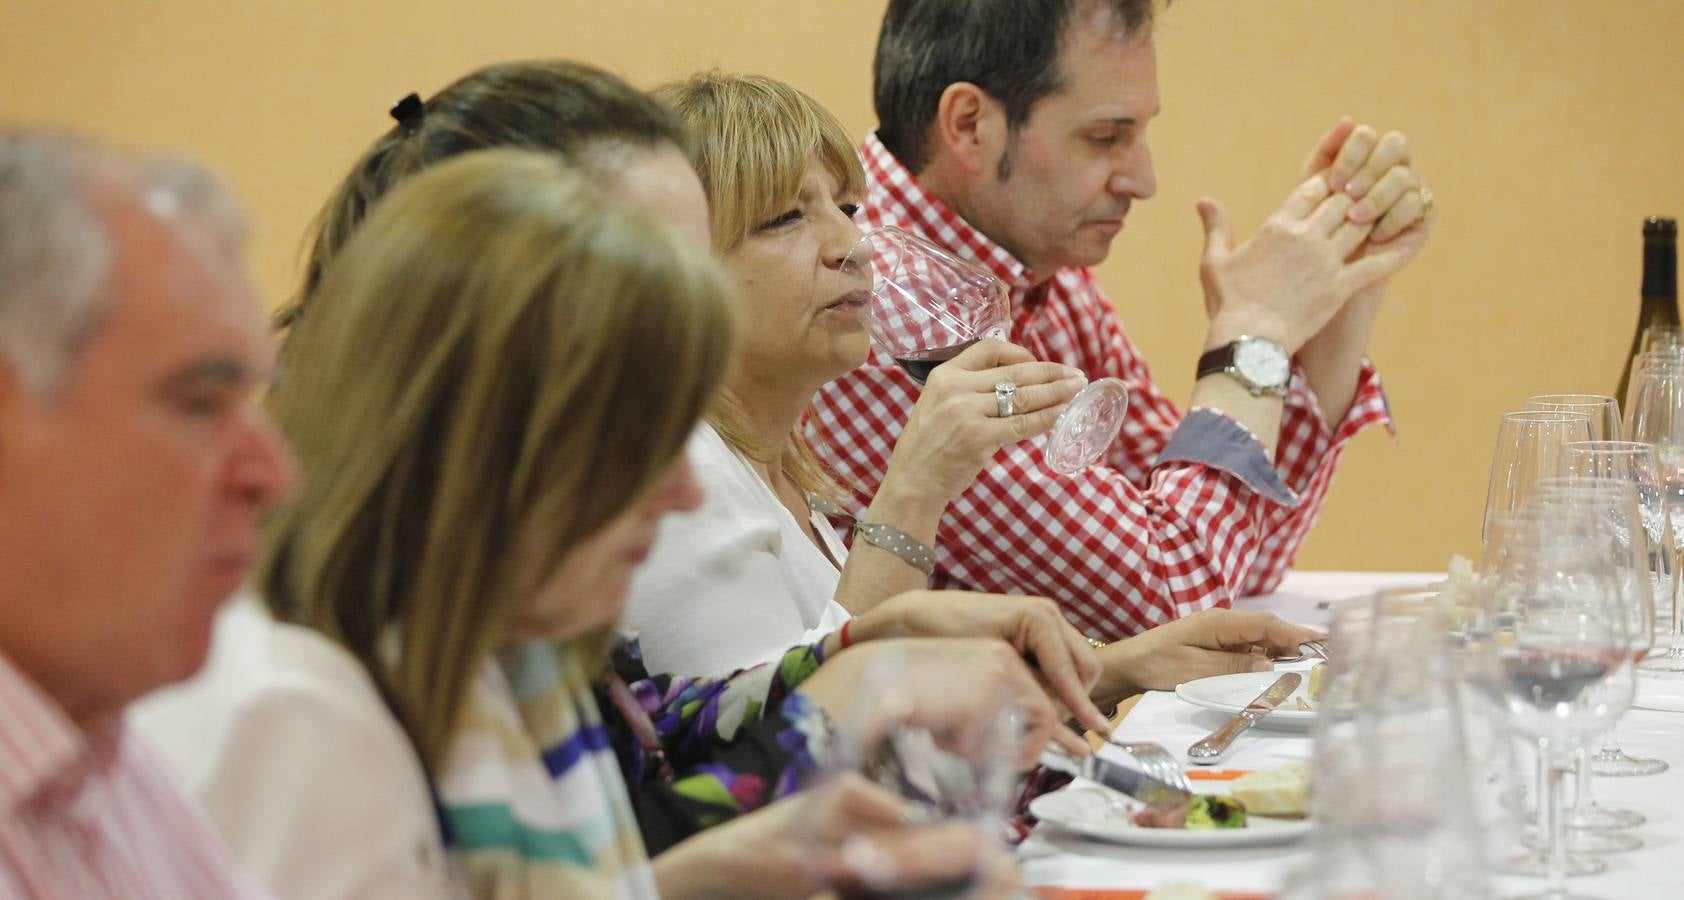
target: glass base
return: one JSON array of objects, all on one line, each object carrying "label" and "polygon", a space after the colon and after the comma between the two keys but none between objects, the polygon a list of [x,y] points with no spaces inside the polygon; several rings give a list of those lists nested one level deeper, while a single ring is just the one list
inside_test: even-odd
[{"label": "glass base", "polygon": [[1643,814],[1628,810],[1603,807],[1593,803],[1588,809],[1578,810],[1571,809],[1566,812],[1568,828],[1576,830],[1611,830],[1633,828],[1643,824],[1648,820]]},{"label": "glass base", "polygon": [[1661,773],[1669,770],[1669,765],[1666,761],[1654,758],[1640,757],[1632,757],[1619,750],[1597,752],[1591,759],[1591,773],[1596,776],[1619,777],[1648,776]]},{"label": "glass base", "polygon": [[1516,895],[1504,895],[1503,900],[1603,900],[1598,896],[1567,892],[1550,891],[1543,893],[1524,894]]},{"label": "glass base", "polygon": [[1575,830],[1569,832],[1567,842],[1569,852],[1575,854],[1590,854],[1595,855],[1633,851],[1643,847],[1643,841],[1638,836],[1618,831],[1609,831]]},{"label": "glass base", "polygon": [[1636,668],[1640,671],[1647,672],[1657,672],[1684,673],[1684,646],[1673,646],[1663,653],[1650,655],[1637,664]]},{"label": "glass base", "polygon": [[[1496,869],[1503,874],[1527,877],[1549,877],[1549,859],[1545,854],[1535,852],[1513,857],[1498,863]],[[1606,870],[1607,864],[1601,860],[1584,856],[1568,855],[1566,875],[1570,877],[1579,877],[1599,874]]]}]

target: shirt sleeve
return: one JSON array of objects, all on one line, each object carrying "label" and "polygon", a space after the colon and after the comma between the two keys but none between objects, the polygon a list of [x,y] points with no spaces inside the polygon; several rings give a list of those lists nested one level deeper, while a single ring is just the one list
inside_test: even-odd
[{"label": "shirt sleeve", "polygon": [[[1101,465],[1067,477],[1046,469],[1039,438],[1004,447],[946,512],[938,534],[936,586],[1043,595],[1058,601],[1072,622],[1091,636],[1112,641],[1277,583],[1320,510],[1340,447],[1384,405],[1372,379],[1337,434],[1318,424],[1320,415],[1300,376],[1290,394],[1272,475],[1259,469],[1264,450],[1233,420],[1211,412],[1186,418],[1159,390],[1144,362],[1108,309],[1091,332],[1078,335],[1079,353],[1053,353],[1030,327],[1018,339],[1040,358],[1077,365],[1092,379],[1107,376],[1123,379],[1131,395],[1123,428]],[[920,388],[881,354],[824,388],[810,426],[814,445],[845,481],[872,490],[882,481],[890,455]]]},{"label": "shirt sleeve", "polygon": [[317,900],[394,896],[443,899],[453,892],[425,777],[395,722],[373,721],[364,711],[315,689],[277,684],[253,693],[203,730],[192,746],[169,747],[168,758],[179,752],[193,753],[193,780],[188,786],[236,857],[278,897]]}]

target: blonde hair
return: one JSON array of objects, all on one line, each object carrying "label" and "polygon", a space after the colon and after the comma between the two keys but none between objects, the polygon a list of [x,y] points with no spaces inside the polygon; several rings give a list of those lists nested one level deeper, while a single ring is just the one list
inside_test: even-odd
[{"label": "blonde hair", "polygon": [[555,156],[507,149],[474,152],[430,168],[393,190],[343,248],[290,337],[272,407],[308,475],[299,496],[270,523],[259,581],[277,618],[318,629],[346,647],[367,667],[433,773],[439,772],[467,687],[488,655],[508,639],[535,572],[548,574],[575,546],[633,505],[669,471],[721,382],[735,348],[730,284],[715,262],[693,250],[673,230],[607,200]]},{"label": "blonde hair", "polygon": [[[850,136],[833,114],[798,89],[769,77],[712,71],[659,86],[650,93],[672,110],[687,129],[689,158],[702,183],[709,202],[711,235],[716,252],[724,254],[736,248],[762,223],[796,202],[809,169],[816,159],[841,183],[844,194],[864,194],[864,170]],[[835,499],[840,494],[833,479],[807,443],[798,424],[778,454],[782,470],[799,488]],[[772,455],[773,448],[757,446],[748,436],[741,412],[722,401],[707,418],[728,444],[742,455],[763,459]]]}]

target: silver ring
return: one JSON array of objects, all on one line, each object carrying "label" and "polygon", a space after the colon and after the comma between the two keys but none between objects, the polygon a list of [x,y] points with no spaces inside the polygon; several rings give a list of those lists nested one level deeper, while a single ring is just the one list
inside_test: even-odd
[{"label": "silver ring", "polygon": [[1435,204],[1435,198],[1433,192],[1428,188],[1423,186],[1418,189],[1422,206],[1420,219],[1425,219],[1431,216],[1433,212]]},{"label": "silver ring", "polygon": [[1017,387],[1013,382],[1003,381],[996,384],[994,392],[997,414],[1001,418],[1006,418],[1014,415],[1014,400]]}]

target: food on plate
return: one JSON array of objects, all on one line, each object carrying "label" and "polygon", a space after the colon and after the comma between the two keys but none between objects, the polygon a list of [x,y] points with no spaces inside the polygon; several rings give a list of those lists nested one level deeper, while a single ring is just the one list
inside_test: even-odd
[{"label": "food on plate", "polygon": [[1230,795],[1196,795],[1191,802],[1186,816],[1185,827],[1189,829],[1219,829],[1242,828],[1246,826],[1247,806]]},{"label": "food on plate", "polygon": [[1242,828],[1246,826],[1246,808],[1244,804],[1228,795],[1201,795],[1193,797],[1186,805],[1160,810],[1144,808],[1132,814],[1131,822],[1138,827],[1155,828],[1208,830],[1217,829]]},{"label": "food on plate", "polygon": [[1295,707],[1298,711],[1309,712],[1314,712],[1321,700],[1325,684],[1325,678],[1326,674],[1325,663],[1318,662],[1309,669],[1306,691],[1307,696],[1301,695],[1293,697]]},{"label": "food on plate", "polygon": [[1219,896],[1206,888],[1201,884],[1194,882],[1172,882],[1161,885],[1145,895],[1144,900],[1219,900]]},{"label": "food on plate", "polygon": [[1243,803],[1252,814],[1278,818],[1299,818],[1306,815],[1310,765],[1306,762],[1293,762],[1276,769],[1251,772],[1233,781],[1230,787],[1231,795]]}]

